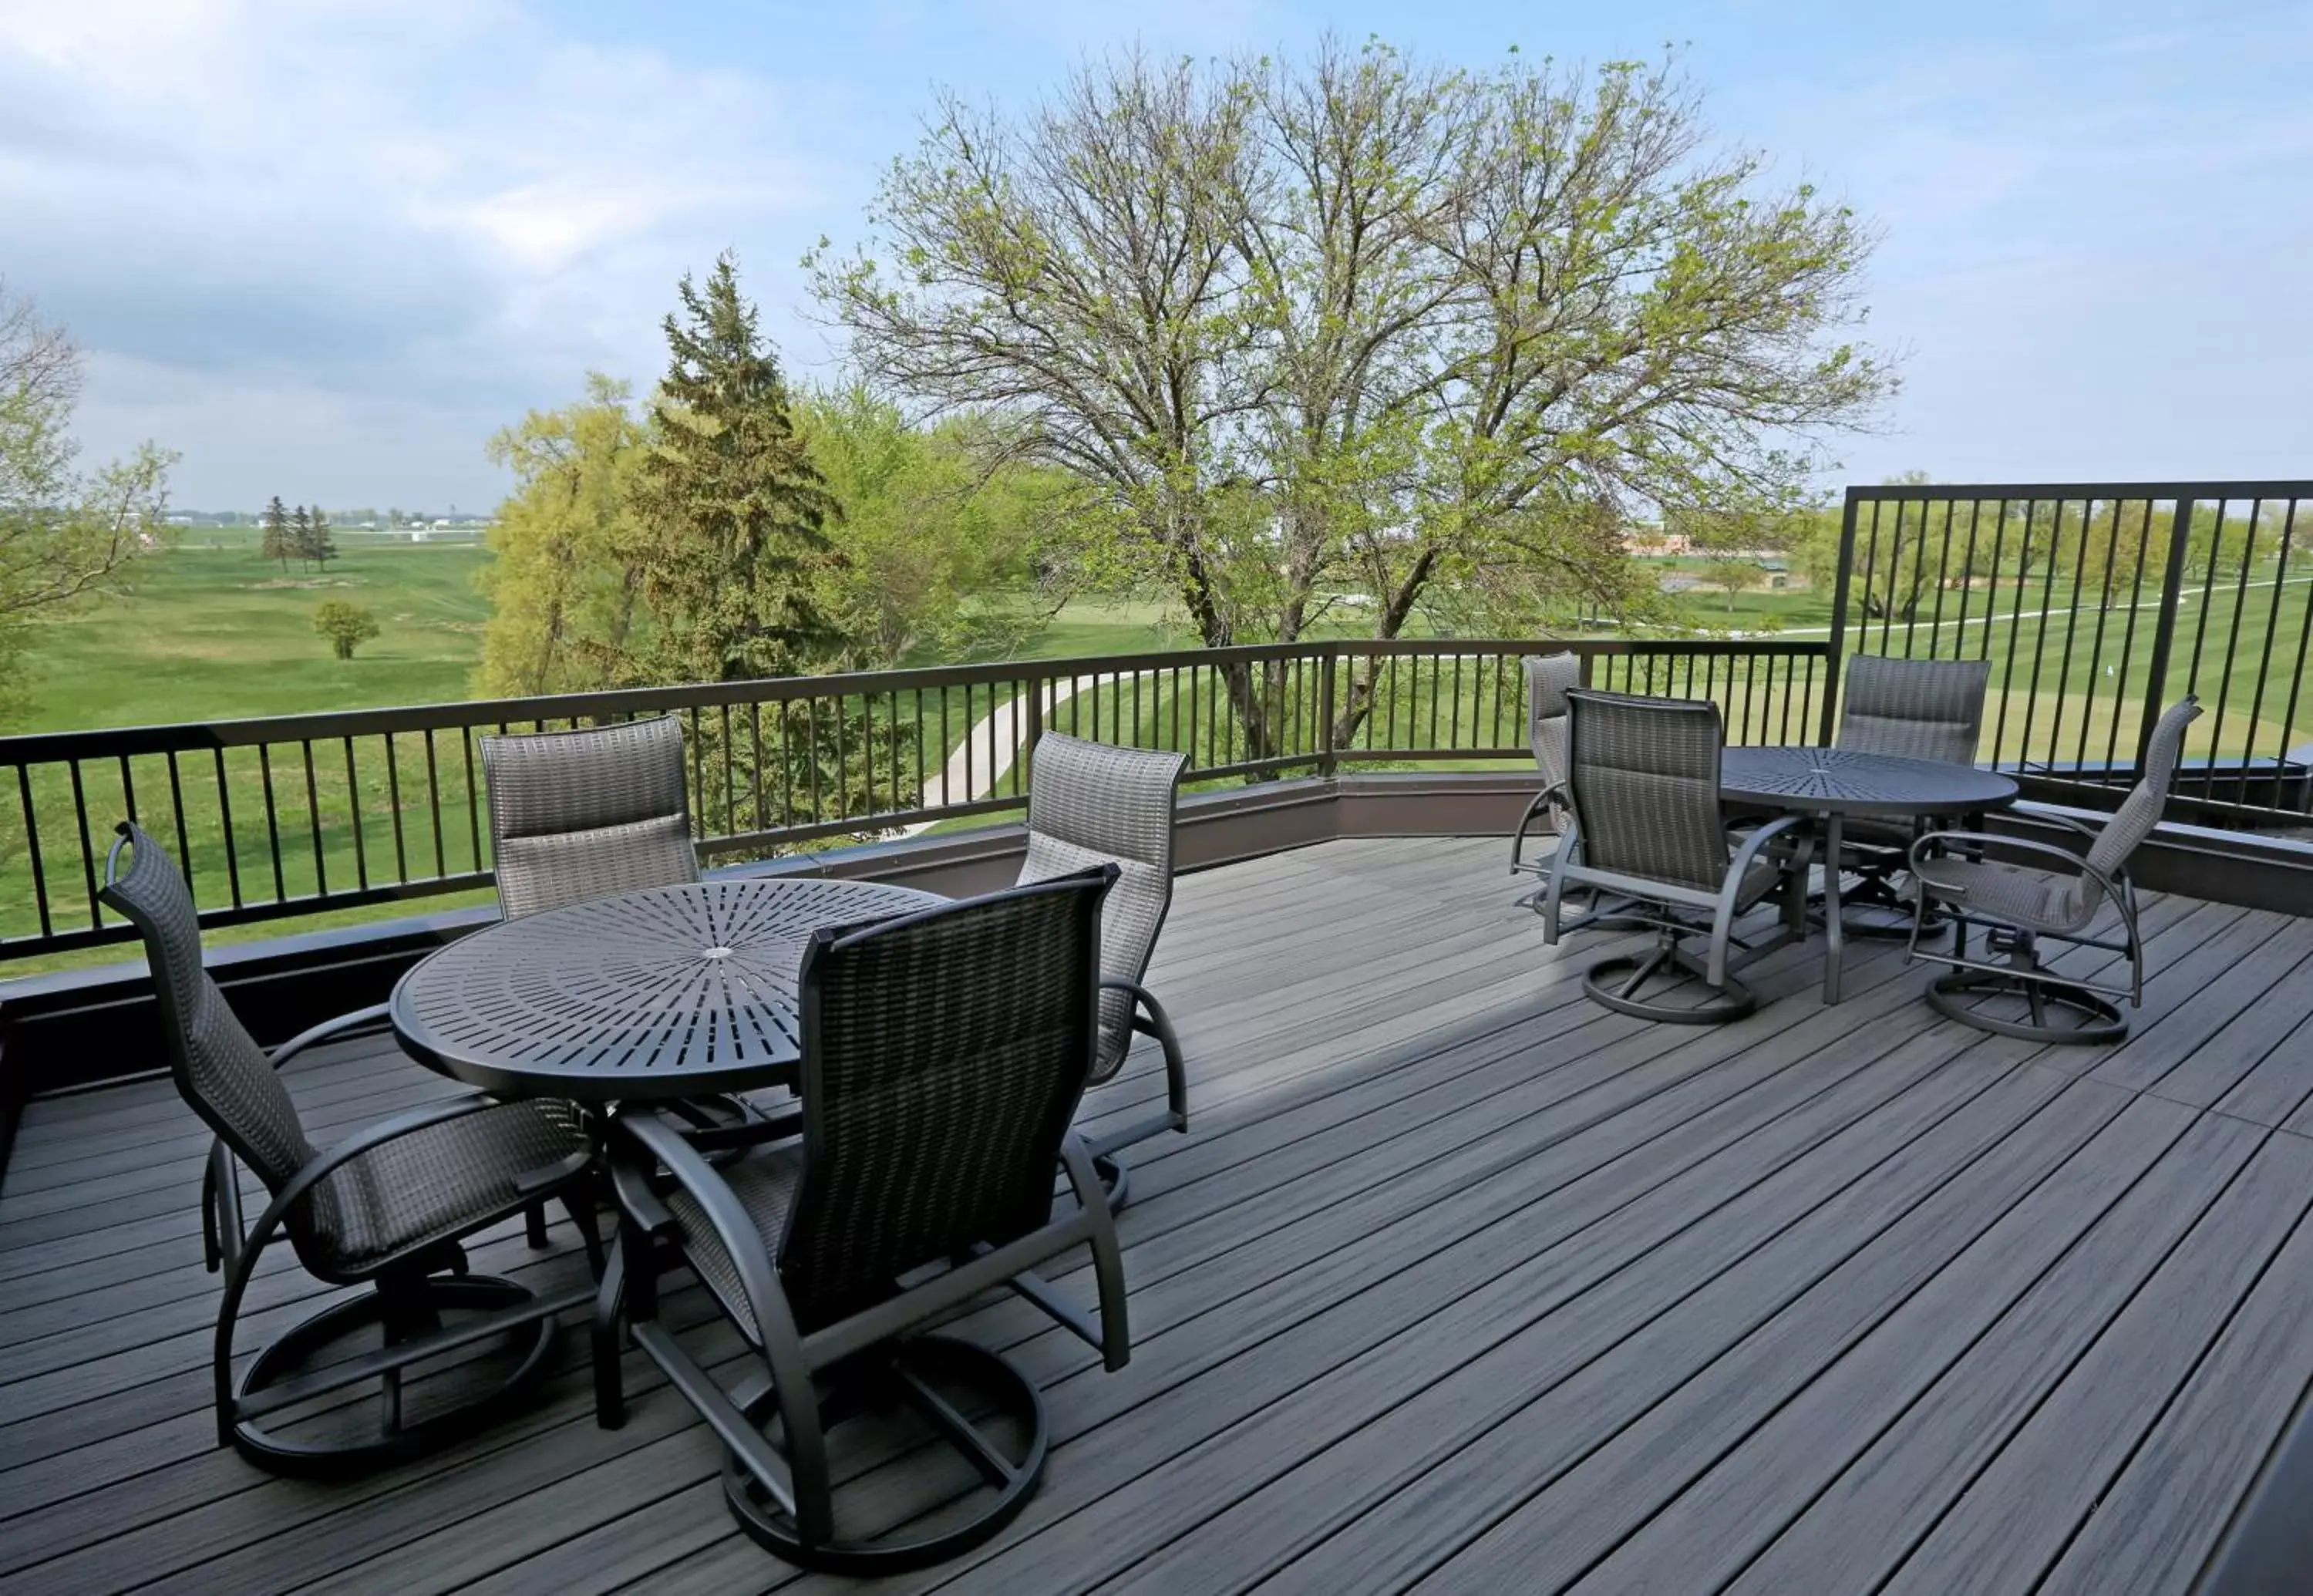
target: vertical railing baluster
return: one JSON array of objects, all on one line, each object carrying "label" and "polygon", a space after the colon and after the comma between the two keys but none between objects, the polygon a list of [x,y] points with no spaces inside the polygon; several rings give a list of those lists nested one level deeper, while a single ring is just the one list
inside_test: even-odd
[{"label": "vertical railing baluster", "polygon": [[[2271,676],[2273,649],[2281,634],[2281,614],[2288,584],[2289,558],[2294,535],[2298,500],[2289,499],[2278,543],[2272,602],[2269,607],[2248,722],[2250,730],[2244,743],[2242,796],[2245,803],[2250,789],[2247,777],[2256,731],[2261,724],[2266,683]],[[2282,808],[2282,783],[2291,744],[2288,726],[2284,723],[2281,738],[2275,745],[2273,794],[2271,808]],[[2313,595],[2309,595],[2308,621],[2313,624]],[[2297,683],[2292,683],[2290,702],[2293,716]]]},{"label": "vertical railing baluster", "polygon": [[355,859],[357,886],[365,892],[369,885],[366,864],[361,797],[353,738],[349,733],[342,738],[347,778],[348,818]]},{"label": "vertical railing baluster", "polygon": [[72,759],[66,761],[87,896],[87,910],[92,929],[102,929],[101,910],[99,900],[92,837],[88,823],[81,760]]},{"label": "vertical railing baluster", "polygon": [[469,831],[470,854],[472,870],[478,874],[485,869],[480,816],[480,784],[477,780],[473,727],[461,724],[459,730]]},{"label": "vertical railing baluster", "polygon": [[178,857],[189,892],[198,899],[190,845],[183,800],[181,781],[177,751],[171,749],[165,755]]},{"label": "vertical railing baluster", "polygon": [[22,811],[25,830],[28,857],[41,937],[45,939],[54,935],[49,898],[47,886],[40,833],[29,767],[20,763],[16,767]]},{"label": "vertical railing baluster", "polygon": [[321,807],[311,738],[299,741],[308,802],[310,834],[315,869],[315,895],[320,898],[328,896],[327,869],[324,850]]},{"label": "vertical railing baluster", "polygon": [[399,755],[396,734],[390,731],[384,734],[384,751],[388,766],[389,804],[391,816],[397,885],[407,883],[410,879],[407,856],[406,831],[400,792],[399,772]]},{"label": "vertical railing baluster", "polygon": [[279,839],[276,798],[269,760],[269,745],[260,739],[257,745],[268,842],[268,858],[275,891],[275,903],[286,901],[287,897]]},{"label": "vertical railing baluster", "polygon": [[435,741],[433,727],[424,729],[423,739],[425,751],[429,825],[431,830],[436,879],[447,875]]}]

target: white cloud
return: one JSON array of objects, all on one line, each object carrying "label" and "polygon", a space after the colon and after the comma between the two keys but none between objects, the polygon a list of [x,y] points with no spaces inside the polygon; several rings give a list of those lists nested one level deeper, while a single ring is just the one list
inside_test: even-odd
[{"label": "white cloud", "polygon": [[[739,73],[572,41],[514,6],[426,0],[335,4],[0,1],[0,270],[68,324],[96,357],[83,426],[94,453],[115,453],[147,432],[186,452],[178,497],[189,505],[246,498],[266,473],[312,469],[311,426],[270,469],[256,416],[346,418],[364,403],[506,419],[572,392],[590,365],[646,377],[658,363],[655,325],[681,271],[702,268],[720,246],[782,235],[778,223],[824,186],[791,149],[778,87]],[[496,477],[481,459],[485,425],[431,472],[479,498]],[[252,437],[228,446],[219,409],[244,409]]]}]

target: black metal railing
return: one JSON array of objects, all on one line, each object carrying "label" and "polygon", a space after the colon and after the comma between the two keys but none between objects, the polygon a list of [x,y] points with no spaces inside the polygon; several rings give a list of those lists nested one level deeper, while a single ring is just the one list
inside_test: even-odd
[{"label": "black metal railing", "polygon": [[1105,741],[1185,751],[1192,783],[1328,773],[1343,766],[1526,760],[1522,657],[1567,647],[1581,654],[1595,685],[1716,699],[1736,742],[1806,741],[1824,707],[1830,651],[1823,641],[1490,641],[1321,642],[792,678],[0,738],[0,961],[127,940],[130,929],[95,903],[113,823],[129,816],[173,845],[209,926],[308,916],[488,886],[492,862],[478,738],[673,713],[685,722],[693,826],[703,855],[758,858],[1020,809],[1034,740],[1047,727]]},{"label": "black metal railing", "polygon": [[2313,812],[2313,699],[2306,680],[2313,616],[2313,481],[1850,488],[1846,496],[1830,639],[1833,652],[1990,659],[1994,666],[1980,758],[2050,795],[2106,803],[2135,780],[2151,728],[2164,707],[2190,692],[2205,710],[2189,736],[2171,808],[2181,818],[2239,828],[2303,825]]}]

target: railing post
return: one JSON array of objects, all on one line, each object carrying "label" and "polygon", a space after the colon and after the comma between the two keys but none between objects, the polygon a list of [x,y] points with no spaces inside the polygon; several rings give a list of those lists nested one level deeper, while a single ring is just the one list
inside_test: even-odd
[{"label": "railing post", "polygon": [[2189,493],[2180,492],[2176,502],[2146,683],[2146,689],[2132,772],[2132,780],[2142,780],[2149,745],[2163,708],[2195,498]]},{"label": "railing post", "polygon": [[[1023,735],[1015,787],[1015,792],[1025,791],[1025,782],[1033,778],[1033,756],[1042,733],[1046,710],[1046,680],[1042,673],[1030,673],[1021,697],[1025,701],[1026,724]],[[996,789],[991,783],[991,797]]]},{"label": "railing post", "polygon": [[1338,645],[1331,642],[1321,645],[1318,745],[1320,776],[1330,779],[1337,774],[1338,751],[1335,740]]},{"label": "railing post", "polygon": [[1851,484],[1845,493],[1828,641],[1825,657],[1826,674],[1818,740],[1827,746],[1836,736],[1836,712],[1848,608],[1851,593],[1851,564],[1854,553],[1859,508],[1864,489]]}]

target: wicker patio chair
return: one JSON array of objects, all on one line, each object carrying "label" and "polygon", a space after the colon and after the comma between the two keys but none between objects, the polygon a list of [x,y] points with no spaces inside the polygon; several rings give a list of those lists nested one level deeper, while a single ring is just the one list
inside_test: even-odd
[{"label": "wicker patio chair", "polygon": [[[1775,840],[1801,824],[1800,816],[1785,815],[1749,829],[1735,845],[1720,808],[1721,719],[1715,703],[1570,691],[1570,797],[1577,824],[1550,873],[1544,908],[1545,939],[1556,945],[1564,893],[1585,886],[1617,898],[1616,925],[1650,927],[1658,934],[1649,953],[1602,960],[1585,973],[1584,990],[1594,1000],[1622,1013],[1676,1023],[1716,1023],[1737,1018],[1755,1008],[1756,997],[1732,973],[1797,935],[1799,877],[1776,855]],[[1782,885],[1793,895],[1783,924],[1767,938],[1748,941],[1733,934],[1734,921]],[[1700,959],[1683,944],[1691,937],[1707,938],[1707,954]],[[1675,993],[1701,983],[1702,998],[1679,1001]],[[1643,994],[1660,977],[1658,998]]]},{"label": "wicker patio chair", "polygon": [[[1069,1127],[1098,1045],[1100,900],[1120,872],[1109,864],[867,927],[819,930],[800,966],[801,1135],[770,1139],[743,1161],[716,1169],[668,1119],[630,1111],[613,1122],[613,1177],[624,1219],[597,1322],[597,1417],[613,1428],[626,1416],[615,1331],[620,1297],[632,1336],[726,1446],[726,1501],[744,1531],[770,1551],[805,1566],[862,1574],[926,1566],[988,1539],[1021,1510],[1041,1480],[1050,1434],[1037,1388],[998,1353],[922,1329],[989,1288],[1008,1286],[1122,1368],[1130,1352],[1121,1258],[1087,1148]],[[912,1410],[986,1486],[926,1520],[879,1536],[839,1519],[830,1442],[849,1416]],[[699,1280],[753,1353],[746,1377],[727,1390],[686,1351],[659,1316],[656,1271],[669,1246]],[[1089,1244],[1099,1304],[1097,1322],[1032,1272],[1039,1264]],[[1055,1217],[1054,1171],[1066,1172],[1076,1204]]]},{"label": "wicker patio chair", "polygon": [[[1990,660],[1938,660],[1857,656],[1848,661],[1836,745],[1842,749],[1971,765],[1974,763],[1992,670]],[[1906,869],[1910,847],[1923,829],[1917,821],[1858,816],[1843,824],[1841,868],[1859,879],[1842,892],[1851,935],[1892,938],[1913,936],[1913,895],[1895,880]],[[1943,922],[1932,918],[1920,931],[1939,932]]]},{"label": "wicker patio chair", "polygon": [[1550,868],[1547,855],[1528,862],[1523,856],[1526,841],[1540,821],[1545,833],[1563,842],[1574,818],[1566,790],[1569,771],[1567,692],[1581,685],[1581,663],[1570,650],[1546,655],[1527,657],[1524,661],[1529,740],[1543,783],[1513,833],[1510,862],[1512,873],[1533,873],[1538,879],[1535,892],[1526,900],[1539,911]]},{"label": "wicker patio chair", "polygon": [[1117,1209],[1128,1195],[1129,1172],[1120,1150],[1167,1131],[1186,1132],[1188,1122],[1186,1068],[1176,1036],[1163,1007],[1141,983],[1171,902],[1175,805],[1185,755],[1091,742],[1048,731],[1035,743],[1030,779],[1026,854],[1018,881],[1025,886],[1102,863],[1114,863],[1121,873],[1103,908],[1101,939],[1100,1045],[1090,1084],[1111,1080],[1124,1063],[1136,1033],[1157,1043],[1166,1077],[1164,1109],[1089,1139],[1089,1151]]},{"label": "wicker patio chair", "polygon": [[700,874],[690,837],[680,722],[670,716],[597,728],[481,738],[481,755],[487,775],[497,882],[503,911],[509,919],[576,902],[646,887],[698,881]]},{"label": "wicker patio chair", "polygon": [[[543,1371],[561,1307],[508,1280],[468,1274],[462,1240],[551,1196],[565,1201],[598,1274],[602,1260],[589,1195],[590,1139],[556,1104],[495,1102],[477,1095],[436,1101],[375,1123],[324,1151],[311,1142],[278,1071],[306,1049],[383,1013],[372,1009],[315,1027],[266,1054],[246,1032],[204,967],[196,908],[176,864],[140,827],[123,822],[109,857],[101,900],[141,932],[157,995],[171,1070],[180,1095],[214,1133],[202,1197],[206,1265],[226,1277],[211,1354],[219,1441],[268,1468],[312,1473],[396,1461],[463,1436],[503,1414]],[[234,1328],[262,1248],[285,1234],[307,1273],[333,1285],[369,1285],[369,1293],[339,1301],[269,1343],[234,1381]],[[413,1365],[504,1335],[517,1359],[511,1374],[469,1400],[405,1423],[402,1377]],[[287,1433],[320,1396],[374,1382],[381,1398],[374,1427],[348,1438],[340,1421],[320,1438]],[[238,1162],[254,1170],[271,1197],[253,1227],[244,1229]],[[383,1346],[312,1368],[356,1331],[377,1334]]]},{"label": "wicker patio chair", "polygon": [[[2096,1045],[2124,1039],[2129,1025],[2116,1000],[2141,1006],[2143,980],[2142,948],[2129,860],[2158,824],[2179,760],[2185,730],[2201,711],[2191,695],[2164,711],[2149,743],[2142,777],[2099,831],[2049,815],[2089,839],[2083,854],[2049,842],[1949,831],[1930,833],[1913,842],[1908,859],[1920,910],[1939,905],[1957,924],[1949,953],[1922,950],[1914,936],[1912,958],[1951,967],[1930,982],[1926,996],[1939,1013],[1980,1029],[2039,1041]],[[2124,954],[2131,970],[2125,987],[2067,981],[2047,971],[2037,957],[2042,938]],[[2088,934],[2106,903],[2115,909],[2122,931],[2117,941]],[[2000,964],[1970,957],[1966,941],[1971,928],[1985,931],[1989,951],[2006,956]],[[2053,863],[2054,869],[2011,862],[2016,855]],[[2011,1017],[2020,1001],[2023,1018]]]}]

